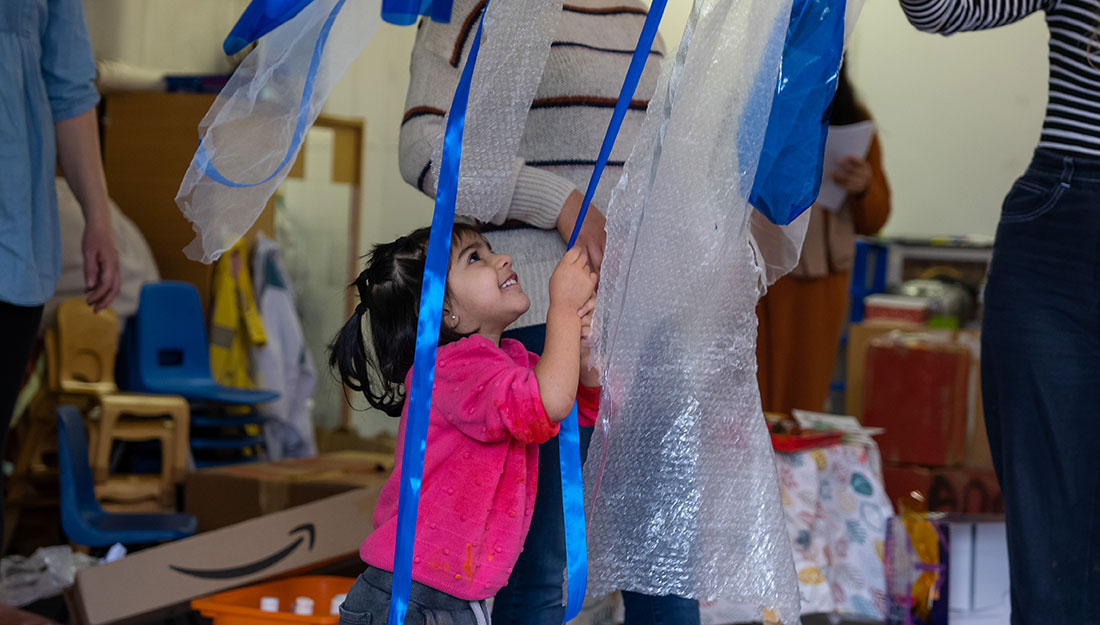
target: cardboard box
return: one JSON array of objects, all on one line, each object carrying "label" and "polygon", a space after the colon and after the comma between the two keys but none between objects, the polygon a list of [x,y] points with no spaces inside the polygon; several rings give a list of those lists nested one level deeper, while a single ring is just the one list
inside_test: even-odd
[{"label": "cardboard box", "polygon": [[921,340],[882,338],[873,341],[867,351],[863,424],[885,428],[885,432],[877,438],[883,459],[887,462],[943,466],[961,466],[966,454],[968,423],[968,405],[970,394],[971,354],[970,349],[954,344],[941,344]]},{"label": "cardboard box", "polygon": [[862,420],[864,395],[864,376],[867,350],[872,340],[894,331],[909,332],[919,332],[923,335],[946,342],[951,342],[955,333],[950,330],[932,330],[917,324],[893,321],[870,320],[849,326],[848,337],[845,400],[845,412]]},{"label": "cardboard box", "polygon": [[[1004,517],[999,515],[966,515],[931,513],[924,517],[935,530],[938,546],[938,562],[925,562],[916,555],[900,517],[892,517],[888,523],[885,561],[888,593],[887,624],[892,625],[958,625],[963,623],[1008,624],[1010,615],[1009,572]],[[926,618],[916,606],[924,597],[913,597],[913,584],[921,574],[937,576],[932,604]]]},{"label": "cardboard box", "polygon": [[[212,94],[146,92],[114,92],[105,95],[102,104],[104,171],[111,196],[141,232],[149,245],[162,279],[190,282],[198,289],[204,313],[209,310],[212,266],[188,259],[181,250],[195,237],[194,229],[175,204],[175,195],[199,144],[198,125],[217,97]],[[274,206],[270,201],[245,237],[252,237],[258,230],[274,236]]]},{"label": "cardboard box", "polygon": [[202,596],[261,581],[277,575],[308,568],[355,554],[371,529],[371,520],[379,488],[360,489],[207,533],[131,554],[116,562],[85,569],[77,574],[73,596],[85,624],[98,625],[130,619]]},{"label": "cardboard box", "polygon": [[864,377],[866,362],[866,352],[872,341],[891,332],[901,332],[910,336],[916,334],[931,342],[957,344],[970,350],[972,356],[967,411],[967,441],[963,466],[992,469],[993,465],[982,410],[980,383],[980,330],[935,330],[911,324],[873,320],[850,326],[847,356],[847,375],[845,402],[847,414],[863,419]]},{"label": "cardboard box", "polygon": [[925,494],[930,511],[950,513],[985,514],[998,514],[1004,511],[1003,502],[994,470],[964,467],[952,468],[931,468],[908,465],[885,464],[883,471],[883,476],[888,497],[893,503],[914,490]]},{"label": "cardboard box", "polygon": [[206,469],[189,474],[185,486],[185,511],[197,517],[200,532],[216,529],[362,487],[381,488],[393,468],[393,455],[385,453],[345,451],[304,458],[267,463],[251,463]]},{"label": "cardboard box", "polygon": [[1011,609],[1010,600],[1009,568],[1005,521],[1002,515],[948,515],[952,555],[949,571],[949,608],[952,625],[956,625],[961,618],[981,615],[984,619],[995,615],[1003,617],[1002,623],[1008,623]]}]

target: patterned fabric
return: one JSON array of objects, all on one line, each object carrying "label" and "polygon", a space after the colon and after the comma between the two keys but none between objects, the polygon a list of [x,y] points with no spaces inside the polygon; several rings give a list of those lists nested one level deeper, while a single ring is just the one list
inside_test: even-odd
[{"label": "patterned fabric", "polygon": [[831,447],[790,454],[775,454],[781,490],[781,497],[788,524],[802,596],[802,613],[834,613],[883,620],[886,602],[883,562],[886,523],[893,510],[883,486],[878,448],[859,445],[838,445]]}]

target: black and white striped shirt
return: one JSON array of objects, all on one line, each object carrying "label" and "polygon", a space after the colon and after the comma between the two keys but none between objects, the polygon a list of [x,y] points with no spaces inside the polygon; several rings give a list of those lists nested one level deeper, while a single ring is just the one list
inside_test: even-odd
[{"label": "black and white striped shirt", "polygon": [[1049,52],[1050,70],[1048,103],[1039,146],[1068,154],[1090,157],[1100,157],[1100,0],[900,0],[903,9],[911,23],[920,30],[948,35],[958,32],[987,29],[1015,22],[1039,10],[1045,11],[1050,35]]}]

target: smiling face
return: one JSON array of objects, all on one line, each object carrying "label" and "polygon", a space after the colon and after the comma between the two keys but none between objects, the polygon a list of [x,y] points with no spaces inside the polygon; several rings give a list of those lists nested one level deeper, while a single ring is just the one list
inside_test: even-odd
[{"label": "smiling face", "polygon": [[444,322],[460,333],[478,333],[496,341],[503,330],[531,307],[529,297],[525,294],[512,267],[512,260],[508,255],[493,253],[486,240],[477,234],[470,233],[461,235],[452,247],[451,262],[447,281],[448,296],[444,312]]}]

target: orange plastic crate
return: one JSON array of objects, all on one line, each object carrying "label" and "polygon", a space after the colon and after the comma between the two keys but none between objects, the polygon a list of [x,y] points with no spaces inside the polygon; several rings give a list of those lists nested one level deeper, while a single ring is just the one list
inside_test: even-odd
[{"label": "orange plastic crate", "polygon": [[[246,587],[193,600],[190,606],[206,617],[213,619],[213,625],[258,625],[266,623],[282,623],[302,625],[337,625],[340,616],[329,614],[331,601],[336,595],[348,593],[355,580],[355,578],[327,576],[305,576],[292,578]],[[315,615],[310,616],[292,614],[294,602],[299,596],[313,599]],[[276,597],[279,601],[279,612],[265,612],[260,609],[261,597]]]}]

